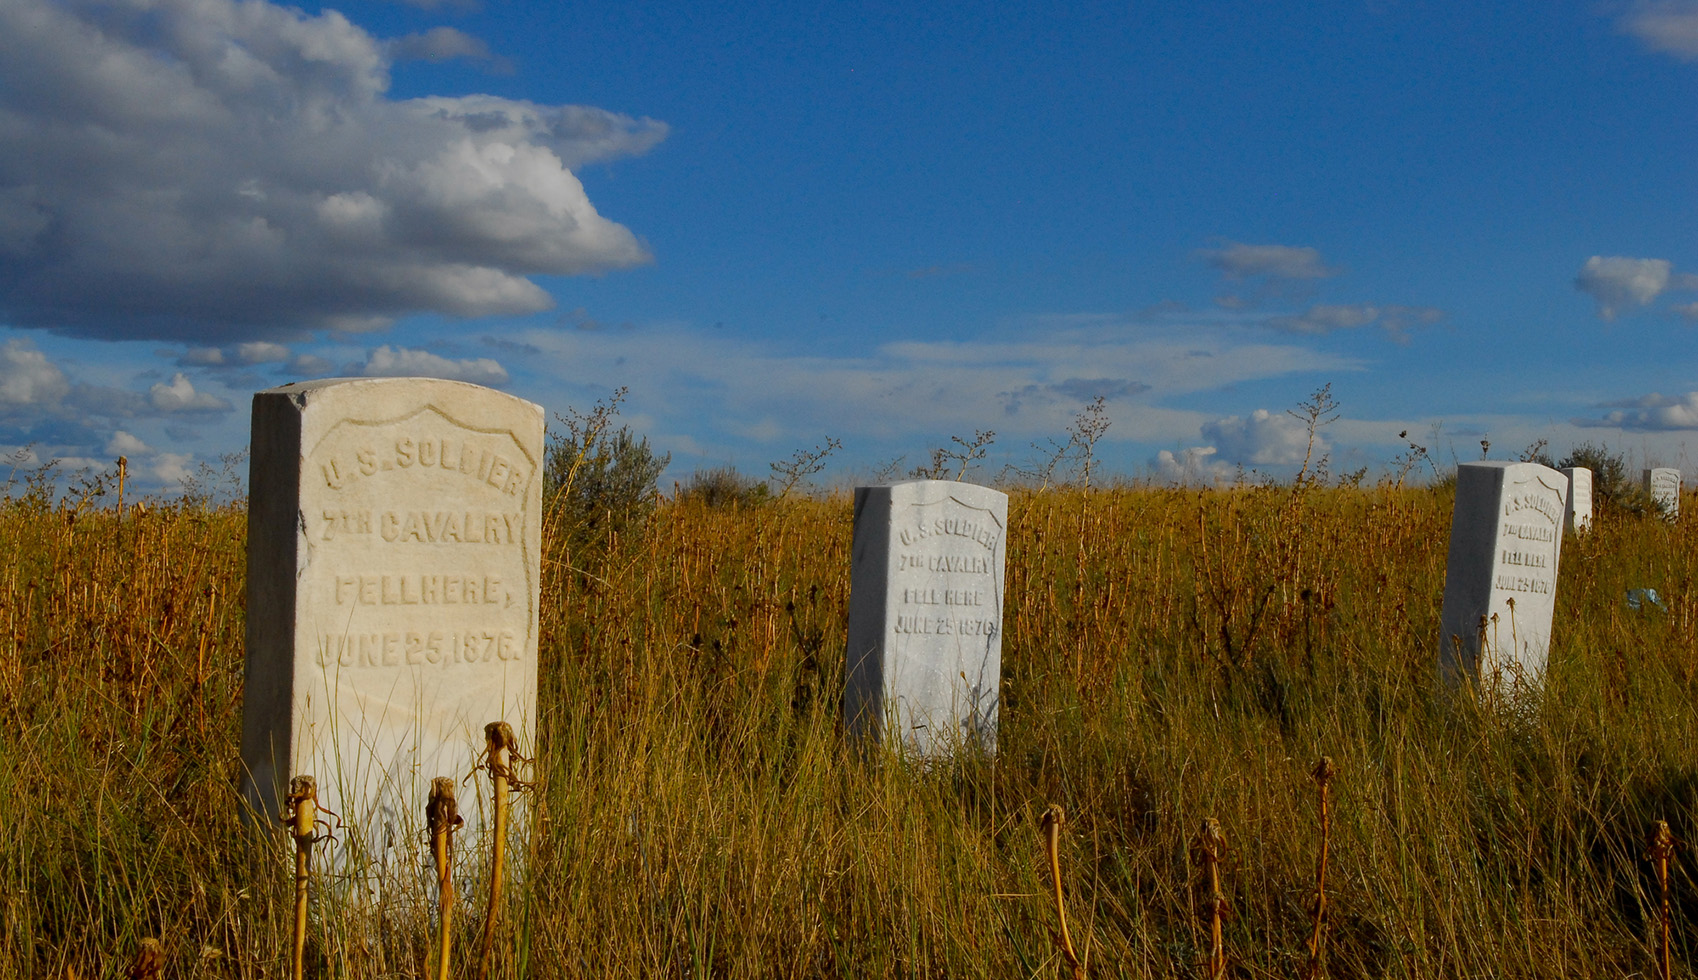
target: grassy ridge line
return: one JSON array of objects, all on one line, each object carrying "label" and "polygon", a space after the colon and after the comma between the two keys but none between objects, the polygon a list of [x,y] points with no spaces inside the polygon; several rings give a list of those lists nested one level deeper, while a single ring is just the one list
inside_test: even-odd
[{"label": "grassy ridge line", "polygon": [[[1565,544],[1549,697],[1524,713],[1492,717],[1442,693],[1432,669],[1451,500],[1445,491],[1249,489],[1224,492],[1138,489],[1014,496],[1010,512],[1002,755],[929,773],[863,762],[841,745],[838,722],[851,514],[846,498],[737,510],[664,505],[640,532],[566,553],[551,540],[543,578],[543,790],[533,800],[533,868],[504,915],[502,971],[540,976],[1062,976],[1037,829],[1045,805],[1063,803],[1070,928],[1097,976],[1200,976],[1208,942],[1191,840],[1205,815],[1225,826],[1226,943],[1235,976],[1300,976],[1306,959],[1309,889],[1318,842],[1309,769],[1323,752],[1336,760],[1329,965],[1331,976],[1605,976],[1649,971],[1652,904],[1643,833],[1659,817],[1693,840],[1698,678],[1692,525],[1603,516],[1593,536]],[[165,505],[123,522],[25,496],[0,502],[0,654],[0,976],[121,976],[140,937],[159,935],[179,976],[277,976],[286,953],[289,909],[284,851],[258,863],[237,843],[244,516],[237,510]],[[424,975],[430,939],[425,911],[404,911],[385,929],[333,915],[316,920],[313,953],[338,976]],[[1676,872],[1676,958],[1687,963],[1698,894],[1685,870]],[[1623,590],[1647,585],[1662,592],[1668,613],[1627,611]]]}]

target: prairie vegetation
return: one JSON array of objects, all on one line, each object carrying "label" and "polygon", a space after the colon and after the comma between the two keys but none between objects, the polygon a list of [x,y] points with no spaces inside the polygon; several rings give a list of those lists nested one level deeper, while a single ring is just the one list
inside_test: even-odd
[{"label": "prairie vegetation", "polygon": [[[1604,509],[1593,535],[1564,545],[1552,671],[1544,699],[1490,712],[1437,681],[1435,647],[1451,502],[1446,488],[1322,488],[1309,484],[1213,491],[1130,488],[1014,493],[1008,551],[1001,754],[926,769],[852,751],[838,731],[852,510],[843,496],[724,507],[692,494],[588,533],[547,535],[537,786],[517,799],[533,828],[498,922],[494,975],[508,977],[1055,977],[1073,974],[1060,942],[1043,815],[1052,805],[1069,940],[1089,977],[1208,977],[1216,927],[1228,977],[1306,976],[1320,835],[1316,761],[1333,759],[1323,975],[1334,977],[1597,977],[1655,973],[1660,902],[1646,834],[1662,818],[1677,842],[1670,873],[1675,974],[1691,974],[1698,898],[1684,841],[1698,839],[1698,530]],[[167,977],[284,977],[293,915],[293,847],[281,826],[251,847],[238,796],[245,518],[240,508],[191,499],[103,509],[26,484],[0,502],[0,927],[0,977],[126,977],[145,936],[159,939]],[[306,953],[309,976],[434,976],[433,896],[371,916],[338,907],[320,883]],[[454,950],[476,950],[487,894],[460,895]],[[1656,587],[1667,607],[1626,608],[1625,589]]]}]

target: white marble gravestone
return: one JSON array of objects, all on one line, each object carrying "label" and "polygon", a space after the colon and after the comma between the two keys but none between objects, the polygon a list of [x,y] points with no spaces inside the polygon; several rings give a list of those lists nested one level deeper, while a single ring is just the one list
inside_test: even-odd
[{"label": "white marble gravestone", "polygon": [[1651,468],[1643,470],[1643,484],[1645,490],[1664,518],[1670,521],[1676,520],[1679,516],[1681,484],[1681,473],[1679,469],[1671,468]]},{"label": "white marble gravestone", "polygon": [[1567,531],[1573,533],[1584,533],[1590,529],[1593,521],[1593,475],[1591,469],[1584,467],[1565,467],[1559,471],[1569,478],[1569,493],[1565,513],[1564,526]]},{"label": "white marble gravestone", "polygon": [[969,746],[995,751],[1000,701],[1000,672],[1007,496],[992,489],[954,481],[920,480],[856,489],[844,712],[850,732],[884,740],[897,733],[902,751],[924,756],[942,755]]},{"label": "white marble gravestone", "polygon": [[[322,804],[341,815],[340,854],[388,863],[391,849],[416,836],[433,777],[461,778],[471,771],[485,745],[484,724],[505,719],[528,746],[535,734],[543,413],[538,405],[479,386],[433,378],[337,379],[287,385],[254,395],[249,520],[248,616],[243,741],[246,798],[259,813],[275,818],[283,789],[292,775],[314,775]],[[484,807],[462,807],[475,834]]]},{"label": "white marble gravestone", "polygon": [[1536,463],[1487,461],[1459,464],[1441,619],[1440,658],[1444,674],[1453,681],[1466,674],[1490,688],[1521,686],[1536,688],[1541,684],[1549,648],[1569,479],[1557,470]]}]

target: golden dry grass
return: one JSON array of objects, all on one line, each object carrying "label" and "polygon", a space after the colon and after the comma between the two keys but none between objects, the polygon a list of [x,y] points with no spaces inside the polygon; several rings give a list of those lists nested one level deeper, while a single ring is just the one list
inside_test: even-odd
[{"label": "golden dry grass", "polygon": [[[1643,840],[1656,818],[1691,840],[1698,794],[1698,525],[1611,517],[1564,551],[1553,668],[1543,701],[1496,714],[1444,691],[1433,663],[1451,501],[1445,490],[1248,488],[1230,491],[1135,489],[1014,495],[1009,533],[1001,755],[920,770],[846,748],[838,726],[851,526],[848,499],[796,500],[745,510],[666,503],[640,531],[569,555],[553,542],[544,578],[541,788],[521,804],[532,808],[527,873],[508,890],[496,975],[654,977],[1064,977],[1039,818],[1052,802],[1069,814],[1060,842],[1070,937],[1094,976],[1201,977],[1208,969],[1207,887],[1191,843],[1204,817],[1218,818],[1228,844],[1221,863],[1227,976],[1299,977],[1307,966],[1319,831],[1311,772],[1321,754],[1334,758],[1327,964],[1330,977],[1591,977],[1648,974],[1655,968],[1655,887]],[[172,977],[278,977],[287,968],[291,869],[281,830],[264,851],[247,848],[238,795],[244,518],[239,509],[156,502],[124,518],[21,492],[0,503],[0,718],[0,977],[123,976],[143,937],[158,936]],[[376,922],[322,902],[315,906],[309,976],[425,976],[435,940],[424,902]],[[1675,974],[1690,975],[1697,895],[1682,851],[1672,873]],[[481,917],[477,893],[462,895],[455,948],[469,951]],[[1657,587],[1669,611],[1628,611],[1625,588]]]}]

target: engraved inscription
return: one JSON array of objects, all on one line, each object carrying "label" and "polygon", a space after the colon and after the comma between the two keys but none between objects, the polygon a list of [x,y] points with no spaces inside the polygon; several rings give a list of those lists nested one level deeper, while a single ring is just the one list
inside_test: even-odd
[{"label": "engraved inscription", "polygon": [[923,523],[911,528],[904,528],[899,534],[899,541],[906,547],[934,536],[951,536],[967,538],[977,543],[989,551],[994,551],[1000,535],[1000,529],[970,518],[940,517],[927,524]]},{"label": "engraved inscription", "polygon": [[348,418],[332,426],[310,455],[307,472],[320,476],[315,507],[302,516],[315,547],[311,576],[300,584],[322,612],[306,633],[316,639],[318,664],[356,670],[405,670],[431,666],[495,664],[520,659],[532,640],[531,578],[526,536],[535,533],[527,507],[536,465],[510,433],[468,429],[429,409],[393,423],[367,423]]},{"label": "engraved inscription", "polygon": [[462,631],[443,630],[421,631],[389,631],[344,635],[320,634],[317,661],[320,666],[335,664],[345,667],[380,667],[473,664],[495,660],[516,661],[522,658],[523,646],[514,630],[506,629],[496,631],[470,629]]},{"label": "engraved inscription", "polygon": [[[993,557],[1001,536],[1001,528],[973,516],[942,516],[925,518],[898,533],[897,538],[904,550],[896,555],[896,571],[902,584],[894,593],[900,608],[892,623],[892,632],[899,636],[950,636],[983,639],[996,637],[1000,628],[998,612],[994,607]],[[984,553],[959,553],[963,545],[980,547]]]},{"label": "engraved inscription", "polygon": [[434,437],[414,433],[398,435],[390,444],[365,444],[328,455],[317,462],[326,487],[341,490],[362,479],[393,471],[448,471],[487,485],[507,495],[517,497],[530,479],[530,465],[502,452],[497,439],[474,440]]},{"label": "engraved inscription", "polygon": [[1497,570],[1493,578],[1493,589],[1525,595],[1552,596],[1555,588],[1552,572],[1564,506],[1562,498],[1548,489],[1535,488],[1509,494],[1503,499],[1502,514],[1509,519],[1502,526]]},{"label": "engraved inscription", "polygon": [[336,605],[510,605],[513,600],[512,594],[503,587],[501,577],[490,575],[479,576],[397,574],[336,576]]}]

